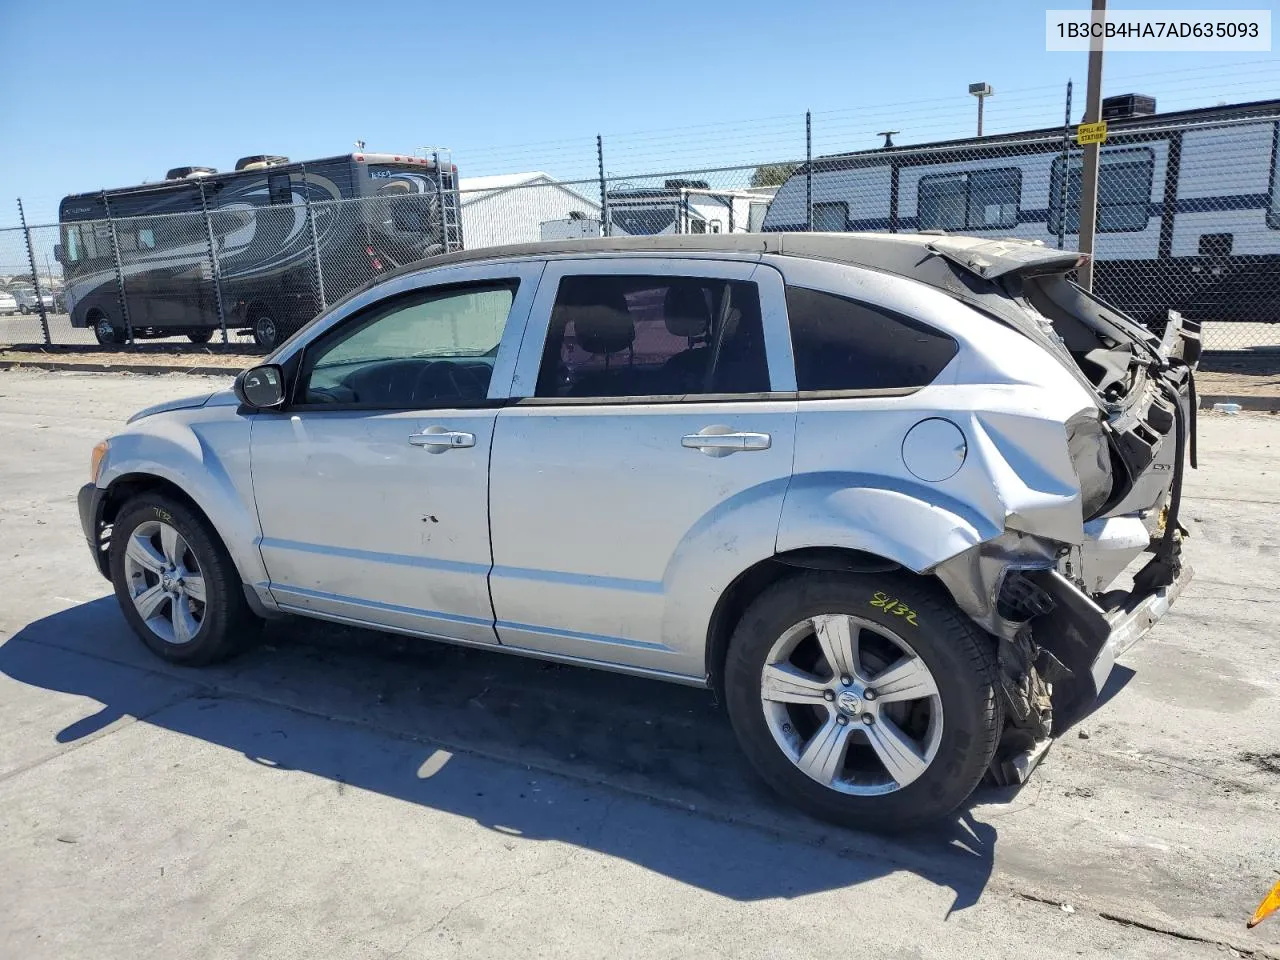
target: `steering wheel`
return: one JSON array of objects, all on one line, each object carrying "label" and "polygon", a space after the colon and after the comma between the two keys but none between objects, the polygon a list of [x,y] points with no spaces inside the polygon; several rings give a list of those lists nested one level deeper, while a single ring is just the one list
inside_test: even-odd
[{"label": "steering wheel", "polygon": [[418,375],[413,390],[414,401],[454,399],[467,400],[481,400],[487,396],[487,384],[471,368],[446,360],[429,362]]}]

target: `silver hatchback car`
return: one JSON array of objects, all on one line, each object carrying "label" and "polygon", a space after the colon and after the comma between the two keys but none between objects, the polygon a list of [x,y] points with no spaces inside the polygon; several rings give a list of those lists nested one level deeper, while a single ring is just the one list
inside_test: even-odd
[{"label": "silver hatchback car", "polygon": [[347,297],[238,379],[233,390],[149,408],[95,450],[79,510],[94,559],[142,642],[173,663],[210,664],[243,646],[263,618],[294,614],[714,688],[721,697],[745,753],[767,782],[810,814],[868,829],[900,828],[945,815],[966,799],[984,775],[1019,783],[1070,719],[1094,701],[1119,654],[1163,615],[1185,581],[1177,516],[1185,452],[1193,439],[1191,380],[1200,350],[1196,331],[1174,313],[1160,339],[1070,282],[1078,256],[1029,243],[928,235],[773,234],[571,241],[450,254],[407,267]]}]

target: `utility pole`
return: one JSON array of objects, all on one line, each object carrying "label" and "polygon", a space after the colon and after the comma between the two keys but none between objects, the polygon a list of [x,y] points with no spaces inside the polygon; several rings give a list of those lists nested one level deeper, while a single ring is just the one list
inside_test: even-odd
[{"label": "utility pole", "polygon": [[1067,186],[1069,179],[1070,153],[1070,133],[1073,84],[1069,78],[1066,91],[1061,159],[1061,175],[1058,186],[1057,207],[1058,212],[1057,225],[1057,247],[1061,250],[1065,247]]},{"label": "utility pole", "polygon": [[[1083,151],[1082,178],[1080,197],[1079,224],[1079,252],[1086,257],[1078,272],[1079,283],[1084,289],[1092,291],[1094,268],[1093,259],[1096,227],[1100,144],[1095,142],[1084,145]],[[1103,78],[1103,37],[1091,35],[1090,43],[1084,124],[1100,122]],[[1106,25],[1106,0],[1092,0],[1092,23]]]}]

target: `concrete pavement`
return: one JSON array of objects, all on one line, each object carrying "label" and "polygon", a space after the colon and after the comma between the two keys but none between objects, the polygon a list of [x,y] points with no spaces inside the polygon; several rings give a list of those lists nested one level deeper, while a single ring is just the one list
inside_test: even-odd
[{"label": "concrete pavement", "polygon": [[271,626],[261,647],[223,667],[195,672],[162,665],[134,640],[87,555],[73,507],[92,445],[139,406],[221,385],[201,378],[55,374],[0,372],[0,874],[0,957],[470,957],[515,952],[537,956],[800,957],[854,953],[877,957],[1225,956],[1231,951],[1280,958],[1280,925],[1274,919],[1247,933],[1243,923],[1280,873],[1280,601],[1280,539],[1272,519],[1280,500],[1280,418],[1201,416],[1201,471],[1189,475],[1185,515],[1197,577],[1170,617],[1124,659],[1100,707],[1058,743],[1029,785],[1017,794],[985,790],[957,821],[927,834],[890,841],[808,822],[768,794],[745,768],[723,714],[705,692],[299,621]]}]

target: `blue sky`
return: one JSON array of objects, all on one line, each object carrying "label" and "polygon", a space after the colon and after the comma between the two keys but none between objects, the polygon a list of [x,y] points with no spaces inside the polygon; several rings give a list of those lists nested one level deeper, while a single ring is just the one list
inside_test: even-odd
[{"label": "blue sky", "polygon": [[[997,94],[986,103],[988,133],[1059,124],[1065,81],[1075,78],[1077,120],[1084,101],[1085,54],[1044,51],[1044,9],[1072,5],[1021,0],[879,2],[790,0],[771,3],[651,0],[644,3],[484,0],[447,4],[209,2],[0,0],[0,104],[0,225],[16,220],[15,196],[24,197],[30,223],[55,218],[58,199],[66,193],[157,179],[171,166],[196,163],[228,169],[240,155],[267,152],[305,159],[348,151],[358,137],[372,150],[409,151],[421,146],[449,146],[463,175],[542,169],[564,178],[592,175],[596,133],[604,134],[608,171],[625,175],[802,157],[804,111],[814,111],[815,153],[873,147],[878,129],[899,129],[899,144],[972,134],[976,102],[965,93],[969,81],[990,81]],[[1163,110],[1280,96],[1280,59],[1271,54],[1119,53],[1109,55],[1105,93],[1153,93]],[[1166,0],[1165,6],[1232,9],[1248,3]]]}]

